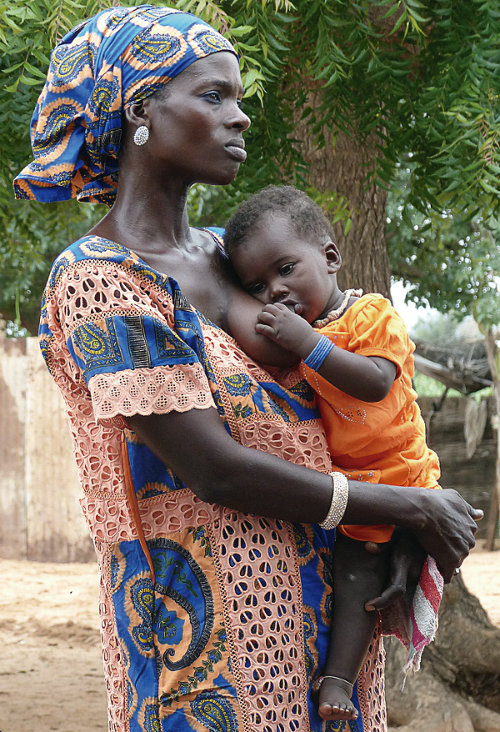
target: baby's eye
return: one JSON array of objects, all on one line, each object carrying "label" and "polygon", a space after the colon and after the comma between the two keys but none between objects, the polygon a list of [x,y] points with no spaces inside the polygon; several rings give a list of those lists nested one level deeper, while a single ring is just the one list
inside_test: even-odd
[{"label": "baby's eye", "polygon": [[284,276],[288,275],[292,272],[294,268],[294,264],[292,263],[287,263],[280,267],[280,275]]},{"label": "baby's eye", "polygon": [[254,295],[254,296],[259,294],[263,292],[265,288],[264,284],[262,283],[257,283],[255,284],[250,286],[248,289],[249,294]]}]

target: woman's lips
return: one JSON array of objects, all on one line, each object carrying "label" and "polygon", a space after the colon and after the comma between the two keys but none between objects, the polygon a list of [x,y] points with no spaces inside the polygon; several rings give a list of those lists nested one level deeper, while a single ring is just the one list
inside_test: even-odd
[{"label": "woman's lips", "polygon": [[229,143],[225,145],[225,149],[232,158],[236,161],[241,163],[245,161],[247,157],[247,154],[244,148],[241,144],[233,143]]}]

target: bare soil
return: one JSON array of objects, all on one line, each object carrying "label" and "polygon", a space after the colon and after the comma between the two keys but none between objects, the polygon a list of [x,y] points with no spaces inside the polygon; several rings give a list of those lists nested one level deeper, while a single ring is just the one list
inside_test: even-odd
[{"label": "bare soil", "polygon": [[[103,732],[107,731],[105,689],[103,680],[99,638],[97,607],[98,586],[97,571],[94,564],[54,564],[0,559],[1,590],[0,595],[0,732]],[[470,591],[478,597],[493,623],[500,627],[500,550],[488,553],[477,547],[462,566],[462,575]]]}]

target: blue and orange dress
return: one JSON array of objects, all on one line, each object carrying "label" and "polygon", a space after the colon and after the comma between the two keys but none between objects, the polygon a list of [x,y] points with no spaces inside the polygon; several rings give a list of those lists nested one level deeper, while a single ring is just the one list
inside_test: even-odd
[{"label": "blue and orange dress", "polygon": [[326,659],[332,601],[330,562],[335,534],[313,525],[295,525],[204,503],[126,427],[129,415],[216,408],[226,429],[236,441],[322,472],[330,471],[330,459],[313,392],[298,369],[281,373],[277,380],[250,359],[232,338],[189,305],[175,280],[151,268],[126,247],[95,236],[85,236],[61,253],[55,262],[45,291],[40,332],[43,355],[65,399],[83,492],[81,503],[96,549],[101,579],[99,610],[111,732],[184,732],[195,730],[234,732],[293,732],[347,730],[354,732],[383,732],[386,728],[383,683],[383,652],[375,639],[352,696],[361,714],[356,721],[327,723],[320,719],[310,697],[310,681],[318,675]]}]

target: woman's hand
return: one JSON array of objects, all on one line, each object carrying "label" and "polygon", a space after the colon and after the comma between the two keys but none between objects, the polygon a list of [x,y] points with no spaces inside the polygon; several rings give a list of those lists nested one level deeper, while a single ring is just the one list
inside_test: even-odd
[{"label": "woman's hand", "polygon": [[414,529],[415,536],[421,545],[425,552],[433,556],[446,583],[450,582],[456,568],[460,566],[475,544],[474,536],[477,529],[477,522],[483,518],[483,511],[474,508],[464,500],[459,493],[451,489],[442,490],[425,490],[423,496],[422,515],[424,520],[422,526]]},{"label": "woman's hand", "polygon": [[425,552],[433,557],[446,583],[450,581],[456,568],[460,566],[475,544],[476,522],[483,517],[483,511],[474,508],[453,489],[435,490],[408,487],[404,488],[380,484],[370,489],[370,484],[350,480],[349,489],[349,498],[343,522],[347,524],[356,523],[390,523],[409,530],[413,533]]}]

